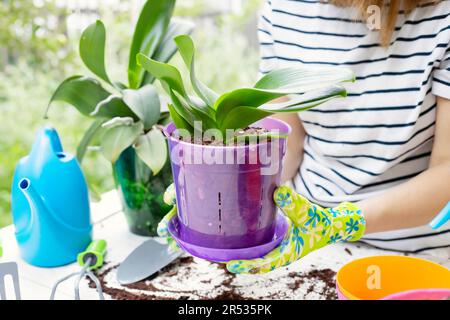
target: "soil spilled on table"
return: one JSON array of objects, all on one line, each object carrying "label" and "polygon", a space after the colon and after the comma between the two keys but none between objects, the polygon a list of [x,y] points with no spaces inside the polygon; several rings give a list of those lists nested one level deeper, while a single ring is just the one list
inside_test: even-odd
[{"label": "soil spilled on table", "polygon": [[[330,269],[314,269],[309,271],[295,272],[281,272],[275,271],[276,276],[271,276],[274,272],[264,275],[237,275],[229,272],[224,264],[212,263],[190,257],[181,257],[176,260],[149,278],[130,285],[121,286],[115,280],[117,266],[108,267],[97,273],[104,292],[113,299],[122,300],[242,300],[265,299],[292,299],[296,298],[329,299],[337,299],[335,287],[335,272]],[[93,282],[89,282],[90,287],[95,287]]]}]

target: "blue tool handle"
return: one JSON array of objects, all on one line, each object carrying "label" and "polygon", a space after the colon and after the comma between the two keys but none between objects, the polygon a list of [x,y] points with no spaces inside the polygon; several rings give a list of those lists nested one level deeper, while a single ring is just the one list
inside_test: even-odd
[{"label": "blue tool handle", "polygon": [[447,204],[441,212],[431,221],[429,225],[434,229],[438,229],[448,221],[450,220],[450,202],[447,203]]}]

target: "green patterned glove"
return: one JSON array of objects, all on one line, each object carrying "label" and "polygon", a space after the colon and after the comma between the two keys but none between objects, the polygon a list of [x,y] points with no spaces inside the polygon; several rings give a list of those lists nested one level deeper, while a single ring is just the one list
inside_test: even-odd
[{"label": "green patterned glove", "polygon": [[174,184],[172,183],[166,190],[164,194],[164,202],[169,205],[173,204],[173,207],[163,218],[159,223],[157,228],[157,232],[159,236],[165,238],[167,242],[171,249],[171,250],[176,251],[181,250],[176,242],[171,236],[168,230],[168,224],[171,219],[177,214],[176,199]]},{"label": "green patterned glove", "polygon": [[348,202],[341,203],[337,207],[324,209],[317,205],[310,203],[307,199],[296,193],[289,187],[283,186],[276,189],[274,193],[274,200],[276,204],[288,218],[289,227],[286,235],[280,245],[262,258],[251,260],[235,260],[227,262],[227,268],[230,272],[237,273],[266,273],[279,267],[286,266],[298,260],[311,252],[321,248],[329,244],[345,241],[356,241],[360,239],[364,233],[365,229],[365,220],[359,208],[355,204]]}]

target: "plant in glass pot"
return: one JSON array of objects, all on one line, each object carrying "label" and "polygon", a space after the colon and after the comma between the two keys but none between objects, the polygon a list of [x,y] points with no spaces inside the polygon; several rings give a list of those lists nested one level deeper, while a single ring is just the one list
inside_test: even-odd
[{"label": "plant in glass pot", "polygon": [[114,178],[119,191],[128,223],[131,231],[140,235],[155,236],[158,222],[170,208],[163,202],[162,193],[172,180],[167,153],[167,144],[162,133],[156,126],[167,123],[170,117],[168,111],[162,111],[160,98],[153,84],[155,78],[137,64],[136,57],[137,53],[143,53],[158,61],[168,62],[177,50],[173,37],[180,34],[190,33],[193,28],[192,24],[182,21],[170,21],[176,0],[147,0],[143,6],[135,28],[130,48],[128,67],[128,85],[111,80],[105,68],[105,47],[106,31],[103,23],[99,20],[87,27],[82,33],[79,45],[80,56],[85,65],[97,78],[78,75],[67,78],[57,88],[50,100],[49,106],[54,101],[61,101],[71,104],[81,113],[93,119],[92,124],[86,132],[77,149],[77,158],[81,162],[89,145],[96,139],[100,142],[100,146],[104,155],[113,165]]},{"label": "plant in glass pot", "polygon": [[[268,251],[275,246],[282,236],[273,241],[279,222],[272,199],[273,192],[279,183],[287,136],[290,130],[287,124],[267,116],[282,112],[297,112],[307,110],[335,98],[346,96],[346,90],[339,83],[355,80],[352,70],[338,67],[326,68],[284,68],[270,72],[262,77],[253,87],[236,89],[219,95],[202,83],[196,76],[194,60],[195,51],[192,39],[185,34],[175,38],[178,49],[189,71],[191,85],[197,97],[188,95],[180,73],[174,66],[154,60],[143,54],[138,55],[138,64],[159,80],[171,99],[169,109],[173,122],[166,127],[165,133],[168,138],[176,196],[178,214],[172,227],[172,235],[182,247],[193,254],[210,260],[223,261],[236,258],[228,255],[222,256],[223,251],[232,252],[228,249],[258,248]],[[267,103],[272,100],[289,95],[290,100],[280,103]],[[262,253],[255,249],[247,257]]]}]

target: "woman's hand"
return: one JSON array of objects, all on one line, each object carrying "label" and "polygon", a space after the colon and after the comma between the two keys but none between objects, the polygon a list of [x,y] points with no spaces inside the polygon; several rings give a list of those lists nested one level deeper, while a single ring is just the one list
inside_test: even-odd
[{"label": "woman's hand", "polygon": [[[360,210],[355,204],[347,202],[341,204],[334,208],[322,208],[317,205],[310,203],[307,199],[296,193],[289,187],[283,186],[276,189],[274,193],[274,201],[288,219],[289,229],[280,245],[262,258],[251,260],[235,260],[227,262],[227,269],[234,273],[264,273],[289,264],[298,260],[309,253],[330,244],[345,241],[358,241],[365,232],[365,220]],[[165,216],[158,226],[158,234],[166,238],[173,249],[178,247],[167,231],[167,223],[176,215],[176,205],[173,209]],[[175,192],[172,184],[167,190],[164,196],[165,202],[169,204],[175,204]]]},{"label": "woman's hand", "polygon": [[176,242],[170,235],[168,228],[168,224],[171,219],[177,214],[176,197],[175,190],[173,182],[166,190],[163,197],[165,203],[169,205],[173,205],[173,207],[163,218],[159,223],[157,228],[157,232],[159,236],[165,238],[171,250],[176,251],[181,250]]},{"label": "woman's hand", "polygon": [[321,248],[329,244],[345,241],[357,241],[364,234],[365,228],[365,220],[359,209],[355,204],[347,202],[341,204],[334,208],[328,208],[324,209],[317,205],[310,203],[307,199],[296,193],[289,187],[283,186],[276,189],[274,193],[274,200],[278,208],[287,216],[289,224],[289,229],[281,244],[276,248],[262,258],[251,260],[236,260],[227,262],[227,268],[230,272],[237,273],[266,273],[279,267],[286,266],[298,260],[311,252]]}]

